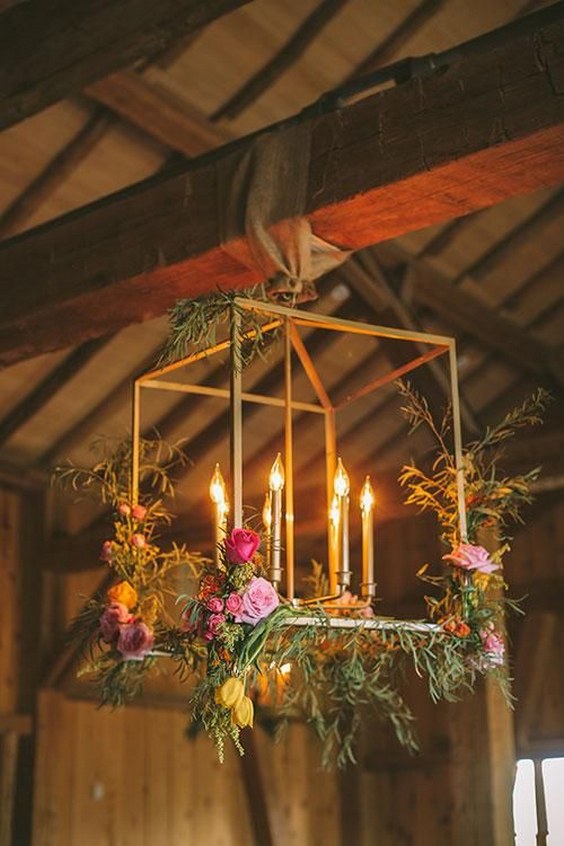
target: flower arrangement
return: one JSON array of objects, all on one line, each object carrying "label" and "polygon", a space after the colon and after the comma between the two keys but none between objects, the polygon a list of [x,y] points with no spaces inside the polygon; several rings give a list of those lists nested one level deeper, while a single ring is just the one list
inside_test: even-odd
[{"label": "flower arrangement", "polygon": [[[447,549],[441,562],[423,566],[417,575],[433,588],[426,598],[428,620],[402,621],[378,617],[374,607],[347,593],[327,606],[319,598],[327,593],[321,565],[314,561],[308,603],[297,606],[279,597],[263,565],[260,535],[248,527],[231,529],[220,544],[218,560],[214,563],[181,545],[164,552],[157,540],[159,530],[172,519],[164,500],[173,494],[169,471],[182,459],[181,452],[157,440],[141,442],[140,478],[145,485],[139,502],[131,502],[129,445],[122,445],[99,460],[90,471],[63,468],[58,474],[75,488],[93,489],[113,509],[113,536],[103,542],[99,558],[109,567],[106,588],[88,602],[76,621],[71,635],[79,640],[87,661],[81,671],[93,674],[103,703],[115,706],[140,693],[145,677],[159,660],[174,661],[182,679],[191,681],[191,731],[202,725],[223,756],[224,742],[230,738],[242,754],[241,731],[252,728],[256,717],[281,725],[293,718],[309,723],[322,741],[324,763],[334,760],[341,766],[355,759],[355,741],[361,721],[370,712],[390,722],[401,744],[412,751],[417,748],[412,715],[400,692],[401,666],[409,662],[427,681],[431,699],[456,699],[462,690],[472,688],[479,673],[496,677],[509,698],[503,619],[505,608],[517,606],[503,595],[502,556],[509,546],[505,530],[507,517],[518,517],[519,505],[530,500],[529,486],[537,471],[513,478],[499,475],[492,450],[522,425],[539,422],[546,395],[539,393],[464,451],[469,535],[462,540],[457,525],[456,467],[444,441],[447,422],[436,428],[424,401],[406,385],[401,385],[405,414],[414,427],[425,422],[438,439],[438,455],[429,469],[405,466],[399,479],[408,491],[406,502],[435,511]],[[495,525],[502,533],[498,549],[490,554],[482,544],[481,533]],[[177,573],[188,574],[195,589],[179,596]],[[335,618],[355,620],[353,626],[335,627]]]}]

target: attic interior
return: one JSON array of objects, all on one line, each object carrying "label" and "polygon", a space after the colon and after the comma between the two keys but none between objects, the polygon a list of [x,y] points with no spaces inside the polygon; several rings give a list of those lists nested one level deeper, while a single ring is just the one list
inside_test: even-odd
[{"label": "attic interior", "polygon": [[[0,0],[0,503],[0,778],[0,846],[202,845],[209,846],[527,845],[564,843],[560,762],[564,757],[564,405],[564,192],[564,3],[509,0],[384,0],[166,0],[96,0],[79,12],[70,0],[40,4]],[[409,671],[403,687],[416,721],[420,752],[410,756],[381,721],[362,716],[356,766],[323,770],[314,731],[296,718],[277,744],[267,720],[241,732],[245,756],[228,747],[223,765],[205,735],[185,736],[189,691],[166,666],[147,677],[143,694],[122,709],[100,708],[68,629],[73,619],[109,577],[99,549],[112,533],[111,507],[51,485],[53,468],[63,465],[91,466],[99,439],[130,439],[133,382],[156,365],[170,330],[167,312],[179,300],[251,288],[267,281],[242,232],[230,240],[222,233],[225,161],[246,151],[269,126],[279,138],[306,127],[309,145],[292,159],[285,192],[316,238],[351,255],[308,285],[317,295],[297,305],[308,314],[455,339],[463,442],[470,443],[541,388],[552,395],[541,426],[517,432],[500,459],[508,477],[541,467],[503,563],[509,596],[520,599],[523,614],[508,613],[506,662],[515,700],[511,710],[488,676],[458,702],[432,702],[421,678]],[[364,384],[405,368],[412,357],[403,341],[308,329],[301,335],[331,402],[340,409],[336,437],[356,501],[366,473],[375,488],[374,539],[377,617],[423,618],[427,588],[415,575],[423,563],[440,561],[445,552],[434,517],[406,504],[397,478],[404,464],[431,461],[433,440],[423,426],[410,433],[393,381],[347,405]],[[214,394],[231,382],[226,354],[197,360],[189,375],[209,389],[209,396],[150,391],[143,398],[140,433],[180,445],[187,462],[175,474],[174,520],[159,542],[180,544],[213,558],[214,536],[208,484],[216,462],[228,473],[232,425],[227,405]],[[323,425],[297,408],[292,415],[297,596],[303,596],[312,561],[326,557],[327,511]],[[243,405],[244,506],[260,514],[272,461],[285,450],[283,413],[275,406]],[[275,344],[243,370],[243,389],[284,401],[285,377],[282,345]],[[438,356],[406,375],[439,421],[452,398],[446,357]],[[361,515],[351,493],[350,554],[355,568],[362,558]],[[294,401],[313,404],[316,392],[295,358]],[[521,773],[519,806],[512,801],[516,773]],[[357,572],[350,590],[361,592]]]}]

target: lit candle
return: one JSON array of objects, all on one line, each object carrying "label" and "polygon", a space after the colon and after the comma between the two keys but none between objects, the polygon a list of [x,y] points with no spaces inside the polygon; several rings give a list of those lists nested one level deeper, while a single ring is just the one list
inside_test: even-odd
[{"label": "lit candle", "polygon": [[282,492],[285,480],[283,466],[279,452],[272,466],[269,478],[269,488],[271,496],[271,506],[272,510],[271,517],[271,555],[269,571],[270,580],[276,585],[280,582],[282,577],[281,560],[281,534],[282,512]]},{"label": "lit candle", "polygon": [[266,493],[262,513],[262,520],[266,535],[266,558],[268,567],[271,567],[271,545],[272,523],[272,495],[270,491]]},{"label": "lit candle", "polygon": [[214,506],[215,561],[217,566],[221,561],[220,550],[220,546],[225,539],[227,528],[227,517],[229,510],[229,506],[225,483],[218,463],[216,465],[210,483],[209,491],[211,500]]},{"label": "lit candle", "polygon": [[334,492],[337,500],[339,517],[338,532],[338,553],[337,562],[338,584],[342,587],[349,586],[351,578],[349,556],[349,502],[350,480],[340,457],[338,460],[334,478]]},{"label": "lit candle", "polygon": [[[329,525],[330,529],[329,536],[330,540],[329,559],[335,573],[339,569],[338,565],[339,557],[339,535],[340,513],[338,496],[334,494],[332,500],[329,512]],[[336,589],[333,586],[332,590]]]},{"label": "lit candle", "polygon": [[361,591],[363,598],[370,599],[375,596],[374,565],[373,513],[374,501],[374,491],[370,482],[370,477],[366,476],[360,495],[360,501],[362,520],[362,582]]}]

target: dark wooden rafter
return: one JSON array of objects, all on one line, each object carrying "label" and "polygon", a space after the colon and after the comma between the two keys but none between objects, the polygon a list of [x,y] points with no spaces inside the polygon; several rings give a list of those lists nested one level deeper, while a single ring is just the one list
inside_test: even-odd
[{"label": "dark wooden rafter", "polygon": [[394,246],[392,251],[409,263],[409,274],[407,278],[405,295],[417,305],[428,307],[452,330],[460,334],[466,334],[477,341],[488,350],[497,353],[510,363],[527,373],[531,373],[541,379],[549,377],[560,387],[564,387],[564,363],[560,354],[543,343],[523,328],[500,313],[495,312],[476,296],[453,285],[447,278],[428,263],[420,259],[412,262],[405,252]]},{"label": "dark wooden rafter", "polygon": [[533,239],[541,233],[548,222],[564,210],[564,189],[560,189],[536,211],[510,230],[504,238],[490,247],[487,251],[474,262],[460,273],[453,281],[454,286],[469,277],[477,281],[484,279],[503,263],[504,259],[522,242],[523,238]]},{"label": "dark wooden rafter", "polygon": [[397,55],[415,34],[430,20],[436,15],[445,4],[446,0],[420,0],[413,10],[407,15],[361,63],[357,65],[350,75],[350,79],[367,74],[381,67]]},{"label": "dark wooden rafter", "polygon": [[129,71],[123,71],[111,75],[89,86],[85,91],[86,95],[111,110],[122,118],[158,141],[188,157],[194,157],[230,141],[233,137],[227,128],[212,124],[204,115],[184,101],[145,79],[140,74]]},{"label": "dark wooden rafter", "polygon": [[161,53],[167,46],[224,14],[245,4],[248,0],[162,0],[156,3],[151,0],[94,0],[78,9],[75,0],[56,0],[46,5],[24,3],[13,7],[0,16],[0,58],[2,72],[0,78],[0,130],[10,126],[83,88],[93,82],[140,59]]},{"label": "dark wooden rafter", "polygon": [[0,445],[4,444],[11,436],[15,432],[44,407],[47,402],[61,390],[63,386],[81,370],[88,362],[108,344],[111,338],[107,337],[102,337],[86,342],[70,353],[19,403],[0,421]]},{"label": "dark wooden rafter", "polygon": [[[564,40],[564,24],[560,21],[500,43],[498,49],[461,59],[439,74],[415,80],[321,117],[300,116],[312,129],[312,154],[306,213],[316,233],[332,242],[355,249],[497,202],[506,197],[560,181],[564,173],[564,99],[557,92],[563,63],[561,45]],[[215,162],[224,152],[190,164],[183,173],[151,180],[5,244],[1,250],[3,276],[20,280],[17,297],[6,284],[0,311],[3,315],[1,359],[5,362],[64,345],[161,313],[180,296],[196,296],[217,287],[236,289],[257,282],[262,276],[248,267],[251,262],[244,239],[230,245],[241,258],[240,264],[218,244],[218,211],[215,201]],[[48,269],[51,282],[49,296],[37,283]],[[504,80],[504,97],[500,102],[498,84],[500,71]],[[502,120],[504,133],[491,132]]]},{"label": "dark wooden rafter", "polygon": [[102,109],[97,109],[75,135],[47,164],[22,192],[0,216],[0,240],[22,230],[40,205],[51,196],[64,181],[80,164],[104,136],[115,120],[110,113]]},{"label": "dark wooden rafter", "polygon": [[[389,275],[380,264],[374,251],[367,250],[362,253],[358,260],[349,262],[344,271],[353,289],[372,310],[377,321],[381,321],[386,325],[399,325],[403,328],[420,332],[424,330],[405,299],[397,295]],[[437,413],[451,397],[451,386],[446,364],[439,360],[433,360],[428,363],[428,367],[417,371],[421,391],[425,394],[432,409]],[[467,428],[474,432],[478,431],[480,425],[462,395],[460,401],[462,418]],[[413,350],[405,350],[403,359],[398,358],[398,347],[389,345],[389,351],[393,366],[398,367],[406,361],[415,357]],[[386,305],[384,310],[378,305],[382,295]],[[422,352],[424,345],[412,346]]]},{"label": "dark wooden rafter", "polygon": [[282,48],[258,71],[225,103],[210,116],[213,123],[225,119],[234,119],[253,103],[279,79],[293,64],[299,60],[309,46],[321,33],[324,27],[330,23],[346,4],[350,0],[323,0],[305,20]]}]

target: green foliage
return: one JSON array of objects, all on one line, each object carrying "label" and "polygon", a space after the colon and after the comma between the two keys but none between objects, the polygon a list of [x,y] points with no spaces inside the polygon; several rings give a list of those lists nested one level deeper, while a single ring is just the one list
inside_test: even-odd
[{"label": "green foliage", "polygon": [[167,341],[158,363],[162,365],[179,360],[196,351],[203,351],[215,345],[218,339],[218,328],[222,325],[229,324],[229,330],[233,327],[234,315],[238,317],[238,338],[240,345],[240,358],[235,361],[235,367],[239,371],[253,361],[256,355],[262,356],[277,335],[276,331],[263,332],[264,316],[240,307],[235,303],[235,299],[252,299],[269,302],[263,285],[236,292],[218,292],[210,296],[194,299],[179,300],[169,312],[170,331]]}]

